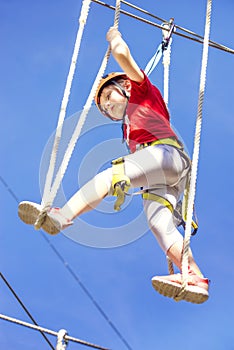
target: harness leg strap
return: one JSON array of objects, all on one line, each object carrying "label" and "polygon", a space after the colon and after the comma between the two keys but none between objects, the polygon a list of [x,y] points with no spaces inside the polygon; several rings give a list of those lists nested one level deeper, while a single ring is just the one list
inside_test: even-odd
[{"label": "harness leg strap", "polygon": [[146,192],[142,194],[143,199],[148,200],[152,200],[157,202],[166,207],[173,213],[174,210],[172,204],[166,199],[160,196],[153,193],[147,192],[146,190]]},{"label": "harness leg strap", "polygon": [[124,203],[125,199],[125,195],[128,191],[131,185],[129,177],[128,178],[125,174],[124,159],[122,157],[112,161],[112,194],[117,197],[117,198],[114,205],[114,209],[118,212],[121,208],[121,205]]},{"label": "harness leg strap", "polygon": [[[176,220],[176,225],[177,227],[181,225],[182,225],[185,230],[186,221],[186,219],[183,215],[182,205],[181,201],[179,201],[175,209],[175,211],[171,203],[166,199],[160,196],[150,192],[146,191],[146,192],[142,194],[142,198],[146,200],[151,200],[155,201],[168,208],[174,216],[174,217]],[[195,220],[192,220],[191,227],[192,231],[192,235],[195,235],[198,229],[198,225],[196,217]]]}]

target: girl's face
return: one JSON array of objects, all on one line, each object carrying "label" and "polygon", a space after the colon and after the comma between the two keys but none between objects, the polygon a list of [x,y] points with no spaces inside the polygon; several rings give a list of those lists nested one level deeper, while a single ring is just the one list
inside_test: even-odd
[{"label": "girl's face", "polygon": [[125,96],[121,93],[120,89],[114,85],[108,85],[108,86],[104,88],[101,94],[100,99],[100,103],[102,110],[108,114],[112,120],[118,121],[123,119],[125,112],[127,102],[128,102]]}]

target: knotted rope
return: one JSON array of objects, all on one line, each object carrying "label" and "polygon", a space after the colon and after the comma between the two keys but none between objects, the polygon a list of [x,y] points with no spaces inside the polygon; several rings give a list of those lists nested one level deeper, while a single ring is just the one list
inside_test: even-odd
[{"label": "knotted rope", "polygon": [[211,11],[212,4],[212,0],[207,0],[205,31],[203,46],[202,64],[201,66],[200,83],[199,92],[198,107],[196,123],[194,143],[194,147],[192,161],[192,165],[190,179],[190,183],[188,197],[187,216],[183,249],[182,264],[182,287],[180,293],[174,298],[177,302],[182,299],[186,292],[188,277],[188,261],[190,245],[192,219],[196,188],[197,174],[199,157],[200,143],[201,133],[202,119],[202,115],[204,96],[206,81],[206,75],[208,59],[209,37],[210,33]]},{"label": "knotted rope", "polygon": [[[169,98],[169,70],[170,66],[171,56],[172,32],[169,34],[169,31],[172,26],[173,20],[171,19],[169,23],[163,23],[163,28],[165,29],[162,29],[164,40],[168,41],[166,49],[163,52],[163,56],[164,76],[164,100],[167,106],[168,106]],[[172,30],[173,32],[174,30],[174,24]]]},{"label": "knotted rope", "polygon": [[[74,74],[81,40],[88,13],[91,0],[83,0],[83,4],[79,21],[80,25],[78,31],[70,68],[67,80],[67,82],[61,107],[56,133],[53,147],[51,157],[49,168],[46,179],[42,201],[42,209],[35,223],[34,227],[39,230],[46,216],[47,212],[51,206],[55,198],[65,173],[77,141],[80,135],[83,126],[92,104],[92,102],[101,79],[104,74],[110,55],[111,50],[109,46],[104,57],[97,75],[78,122],[69,143],[58,171],[55,177],[53,184],[52,183],[59,143],[61,138],[61,134],[66,112],[66,110]],[[116,0],[116,7],[114,21],[114,26],[118,29],[120,13],[120,6],[121,0]]]}]

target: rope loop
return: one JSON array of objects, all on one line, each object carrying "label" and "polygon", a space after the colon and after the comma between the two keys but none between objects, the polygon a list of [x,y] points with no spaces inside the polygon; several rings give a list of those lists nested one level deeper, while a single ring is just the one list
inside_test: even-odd
[{"label": "rope loop", "polygon": [[114,25],[115,28],[118,29],[120,16],[120,12],[121,0],[116,0],[115,10]]},{"label": "rope loop", "polygon": [[184,298],[186,294],[186,286],[183,287],[182,285],[180,292],[173,298],[176,302],[182,301],[180,300],[184,300]]},{"label": "rope loop", "polygon": [[39,230],[43,224],[46,218],[46,217],[48,210],[44,208],[39,214],[35,223],[34,222],[34,226],[35,230]]},{"label": "rope loop", "polygon": [[162,24],[163,30],[162,28],[163,40],[162,44],[163,46],[163,56],[164,76],[164,100],[167,106],[168,106],[169,98],[169,72],[171,57],[172,32],[173,33],[175,27],[174,23],[174,19],[170,19],[170,21]]},{"label": "rope loop", "polygon": [[166,259],[167,257],[168,268],[169,274],[172,274],[170,275],[174,274],[174,268],[172,260],[167,256]]},{"label": "rope loop", "polygon": [[79,23],[85,25],[87,20],[88,15],[90,7],[91,0],[83,0],[83,3],[80,16],[79,21]]},{"label": "rope loop", "polygon": [[200,142],[201,135],[202,117],[202,113],[204,97],[205,86],[206,80],[206,74],[208,59],[209,37],[210,32],[211,10],[212,0],[207,0],[205,31],[203,47],[202,62],[201,66],[200,83],[198,105],[195,134],[194,141],[194,147],[192,161],[192,165],[190,179],[190,183],[188,197],[188,204],[187,208],[185,233],[184,242],[182,261],[182,284],[187,286],[188,270],[188,260],[190,245],[191,231],[191,227],[192,221],[196,187],[199,156]]},{"label": "rope loop", "polygon": [[[87,18],[91,1],[92,0],[83,0],[80,18],[79,20],[80,24],[78,30],[75,44],[71,62],[63,97],[53,146],[50,159],[49,168],[47,173],[41,205],[42,205],[42,209],[34,225],[36,229],[40,228],[44,220],[49,209],[53,203],[66,171],[69,162],[87,116],[100,81],[105,71],[111,51],[109,46],[104,57],[100,68],[80,117],[74,131],[66,150],[57,174],[54,176],[55,165],[64,122],[68,102],[76,66],[77,59],[79,51],[84,28]],[[118,28],[120,13],[120,6],[121,0],[116,0],[116,8],[114,22],[114,26]],[[53,182],[52,184],[53,177],[55,177]]]}]

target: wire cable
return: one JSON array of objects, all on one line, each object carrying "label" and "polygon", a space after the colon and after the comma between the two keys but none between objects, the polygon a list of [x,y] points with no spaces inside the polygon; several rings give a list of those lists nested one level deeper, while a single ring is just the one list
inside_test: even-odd
[{"label": "wire cable", "polygon": [[59,259],[64,265],[69,272],[75,280],[80,286],[81,288],[97,309],[106,321],[121,340],[129,350],[133,350],[129,344],[114,324],[109,318],[97,301],[94,298],[90,292],[75,272],[63,257],[59,251],[57,249],[51,242],[47,237],[45,234],[42,234],[43,237],[51,247],[51,248],[57,256]]},{"label": "wire cable", "polygon": [[[19,303],[29,317],[31,319],[35,326],[38,326],[37,322],[35,320],[22,301],[16,293],[12,287],[2,273],[3,272],[0,272],[0,276],[3,280],[12,293]],[[39,330],[43,337],[49,345],[51,349],[55,350],[55,349],[49,340],[45,335],[43,332],[44,331]]]},{"label": "wire cable", "polygon": [[[166,20],[159,17],[139,7],[128,2],[124,0],[121,0],[122,3],[137,10],[154,18],[162,22],[167,22]],[[176,29],[178,30],[178,29],[182,31],[198,38],[201,39],[200,43],[204,43],[203,42],[204,37],[192,31],[178,25],[175,25]],[[226,46],[219,44],[211,40],[209,40],[209,43],[214,45],[214,47],[219,46],[220,49],[226,49],[230,50]],[[233,49],[232,51],[231,49],[231,53],[234,53]],[[184,36],[187,38],[190,38],[186,36]],[[178,35],[180,35],[179,33]],[[181,36],[183,36],[182,34]]]},{"label": "wire cable", "polygon": [[[67,262],[62,255],[54,245],[48,238],[40,229],[39,231],[40,233],[43,238],[47,243],[53,251],[57,257],[63,264],[67,270],[79,285],[86,295],[91,301],[96,308],[100,313],[115,333],[123,343],[126,347],[128,350],[132,350],[132,348],[125,338],[118,329],[115,325],[110,319],[103,309],[95,299],[91,293],[85,285],[78,276],[76,272],[74,270]],[[0,176],[0,180],[13,199],[15,200],[18,205],[20,201],[14,190],[11,188],[1,175]]]},{"label": "wire cable", "polygon": [[[37,325],[33,325],[29,323],[1,314],[0,315],[0,319],[6,320],[7,321],[13,323],[32,329],[49,334],[57,337],[59,333],[54,331]],[[97,349],[104,350],[109,350],[106,348],[104,348],[98,345],[73,337],[70,336],[66,334],[64,337],[65,342],[66,341],[70,341],[84,345],[90,347]]]},{"label": "wire cable", "polygon": [[[204,38],[200,35],[193,32],[187,29],[177,25],[175,25],[175,26],[177,30],[173,34],[193,41],[194,41],[198,43],[203,44]],[[163,29],[162,25],[133,14],[129,12],[122,9],[119,12],[125,15],[145,23],[151,25],[160,29]],[[234,49],[232,49],[226,46],[213,41],[209,40],[209,46],[229,53],[234,54]],[[136,9],[162,22],[169,22],[166,20],[156,16],[149,12],[138,7],[123,0],[120,1],[123,2],[123,3]],[[97,4],[108,8],[115,11],[115,7],[104,2],[99,0],[90,0],[93,2]],[[184,32],[188,34],[180,33],[178,30],[179,30]],[[186,35],[189,34],[191,35]]]}]

